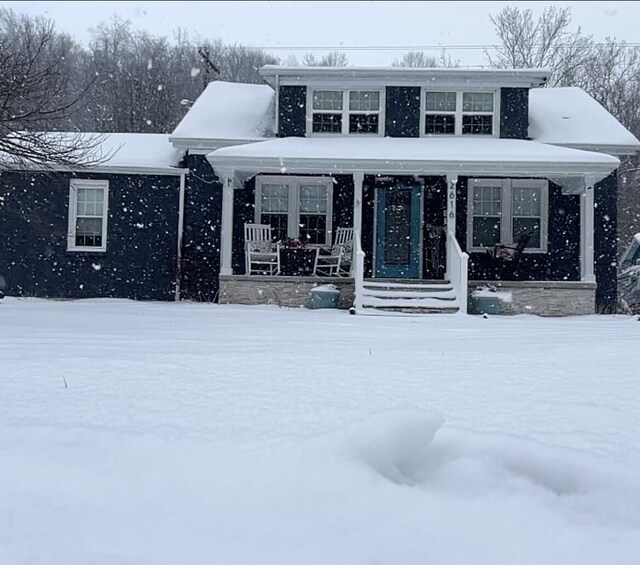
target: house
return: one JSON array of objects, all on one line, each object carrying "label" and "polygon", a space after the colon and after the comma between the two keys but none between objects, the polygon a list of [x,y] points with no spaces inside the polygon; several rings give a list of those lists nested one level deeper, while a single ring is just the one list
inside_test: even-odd
[{"label": "house", "polygon": [[[339,286],[343,307],[355,303],[358,310],[465,311],[469,292],[489,282],[512,297],[507,311],[557,315],[614,311],[616,300],[616,174],[620,157],[640,150],[639,141],[587,94],[579,88],[545,88],[549,71],[537,69],[516,70],[292,67],[263,66],[264,86],[211,82],[171,135],[108,134],[104,144],[120,148],[97,168],[52,173],[15,171],[0,174],[0,219],[4,242],[0,265],[11,293],[67,297],[104,296],[167,300],[177,298],[230,303],[308,305],[311,288],[327,281]],[[269,224],[276,239],[303,238],[311,247],[330,246],[339,228],[353,228],[354,258],[348,276],[276,276],[246,273],[244,230],[245,223]]]}]

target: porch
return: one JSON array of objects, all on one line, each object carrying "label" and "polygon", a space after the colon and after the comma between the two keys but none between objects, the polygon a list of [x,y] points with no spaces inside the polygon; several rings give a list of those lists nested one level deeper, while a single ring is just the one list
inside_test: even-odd
[{"label": "porch", "polygon": [[[563,313],[558,302],[567,302],[566,313],[592,313],[595,309],[594,232],[594,186],[616,168],[618,159],[605,155],[518,140],[414,139],[373,139],[361,140],[288,138],[222,149],[207,156],[223,184],[223,215],[221,237],[220,301],[230,303],[272,303],[290,306],[308,306],[310,288],[319,284],[334,283],[341,289],[341,306],[363,311],[377,303],[387,307],[394,301],[430,305],[441,296],[418,294],[430,290],[434,280],[450,285],[457,310],[466,312],[468,293],[476,286],[489,281],[514,288],[518,299],[512,304],[512,312]],[[353,227],[355,240],[350,277],[301,277],[245,275],[241,226],[245,221],[268,221],[287,235],[307,228],[301,223],[299,186],[326,182],[327,209],[321,235],[329,245],[337,227]],[[492,254],[494,243],[512,244],[525,225],[535,229],[535,245],[523,250],[519,270],[506,274]],[[298,194],[298,204],[285,206],[279,221],[264,205],[264,185],[288,186],[289,194]],[[529,212],[513,218],[514,193],[528,195]],[[367,292],[369,282],[383,282],[388,291],[386,299],[379,290]],[[492,200],[507,211],[491,211]]]}]

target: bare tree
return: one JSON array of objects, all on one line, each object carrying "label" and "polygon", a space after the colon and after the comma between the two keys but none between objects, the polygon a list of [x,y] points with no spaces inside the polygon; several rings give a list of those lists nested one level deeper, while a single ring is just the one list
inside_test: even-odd
[{"label": "bare tree", "polygon": [[577,78],[591,59],[593,45],[592,36],[583,36],[579,27],[576,31],[570,31],[571,15],[570,8],[546,7],[539,18],[535,20],[531,10],[508,6],[491,19],[501,43],[495,54],[485,52],[492,67],[500,68],[549,68],[551,72],[551,86],[575,84]]},{"label": "bare tree", "polygon": [[17,15],[12,11],[0,7],[0,155],[0,168],[19,167],[35,163],[44,167],[61,165],[70,166],[89,163],[95,160],[91,156],[98,140],[84,140],[80,137],[68,136],[64,137],[43,133],[67,123],[78,103],[88,89],[88,84],[78,90],[70,85],[70,76],[65,70],[65,61],[71,54],[73,43],[69,38],[56,32],[52,23],[44,19]]},{"label": "bare tree", "polygon": [[338,67],[345,67],[349,65],[348,58],[344,52],[333,51],[326,54],[322,58],[318,59],[311,53],[304,54],[302,58],[302,65],[305,66]]},{"label": "bare tree", "polygon": [[444,50],[442,50],[439,56],[429,55],[421,51],[410,51],[406,53],[399,59],[393,61],[392,66],[397,67],[430,68],[442,67],[449,68],[459,67],[459,60],[455,60]]},{"label": "bare tree", "polygon": [[[610,38],[599,44],[595,43],[590,36],[583,36],[579,27],[576,31],[571,31],[571,17],[569,8],[546,8],[540,18],[535,20],[530,10],[507,7],[496,16],[491,18],[502,44],[493,56],[487,53],[491,65],[499,68],[548,67],[552,73],[550,84],[554,86],[580,86],[601,104],[637,137],[640,137],[640,50]],[[622,164],[618,171],[618,205],[619,251],[625,248],[632,234],[640,231],[640,160],[637,155],[621,158]]]}]

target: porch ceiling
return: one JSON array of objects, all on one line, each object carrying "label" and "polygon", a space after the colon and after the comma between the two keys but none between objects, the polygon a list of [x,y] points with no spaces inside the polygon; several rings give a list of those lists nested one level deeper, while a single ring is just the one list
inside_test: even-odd
[{"label": "porch ceiling", "polygon": [[490,138],[352,138],[345,137],[323,138],[316,137],[306,138],[288,137],[219,149],[206,156],[213,168],[249,173],[318,174],[348,174],[359,172],[374,174],[458,175],[533,176],[571,177],[591,175],[598,181],[610,174],[620,163],[618,159],[610,155],[549,145],[532,141]]}]

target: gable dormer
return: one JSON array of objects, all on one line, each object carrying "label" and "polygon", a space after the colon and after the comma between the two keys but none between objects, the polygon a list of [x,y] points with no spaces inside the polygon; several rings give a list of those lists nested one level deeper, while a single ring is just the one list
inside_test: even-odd
[{"label": "gable dormer", "polygon": [[262,76],[276,91],[276,130],[278,136],[332,137],[341,136],[366,137],[437,137],[441,136],[527,138],[529,89],[547,83],[549,72],[543,69],[520,69],[516,70],[381,68],[282,67],[269,65],[261,69]]}]

